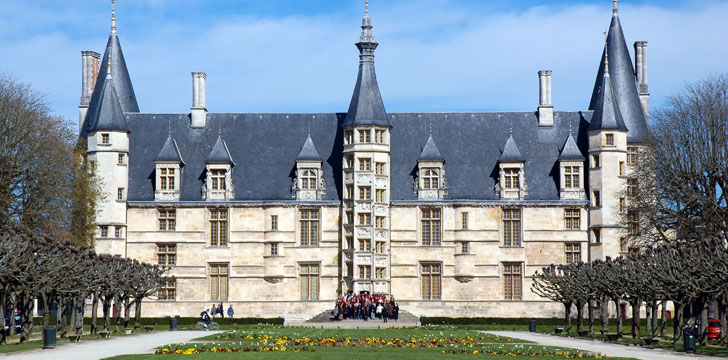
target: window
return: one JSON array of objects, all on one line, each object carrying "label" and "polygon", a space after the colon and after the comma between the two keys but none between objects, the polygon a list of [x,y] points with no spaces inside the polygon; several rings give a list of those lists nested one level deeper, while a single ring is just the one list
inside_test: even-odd
[{"label": "window", "polygon": [[383,130],[375,130],[375,142],[379,144],[384,144],[385,142],[385,131]]},{"label": "window", "polygon": [[218,169],[216,170],[211,170],[211,177],[212,185],[211,190],[225,190],[226,186],[225,184],[226,170]]},{"label": "window", "polygon": [[349,224],[353,225],[354,223],[353,216],[353,212],[351,211],[347,211],[346,214],[346,223]]},{"label": "window", "polygon": [[345,167],[346,169],[350,169],[354,167],[354,160],[352,155],[346,155],[345,158]]},{"label": "window", "polygon": [[124,198],[124,188],[118,188],[117,191],[117,200],[123,200]]},{"label": "window", "polygon": [[305,209],[300,211],[300,224],[301,242],[301,246],[318,246],[319,226],[319,211],[314,209]]},{"label": "window", "polygon": [[121,238],[122,236],[122,227],[120,226],[116,226],[115,229],[115,238]]},{"label": "window", "polygon": [[175,190],[175,168],[160,168],[160,190]]},{"label": "window", "polygon": [[637,196],[638,194],[638,179],[632,178],[631,178],[627,180],[627,194],[629,198],[633,198]]},{"label": "window", "polygon": [[371,277],[371,267],[369,266],[361,266],[361,265],[358,267],[359,271],[359,276],[357,276],[361,279],[370,279]]},{"label": "window", "polygon": [[346,144],[353,144],[354,142],[354,134],[352,130],[347,130],[345,133]]},{"label": "window", "polygon": [[566,243],[565,246],[566,264],[576,263],[581,261],[581,247],[579,243]]},{"label": "window", "polygon": [[347,244],[347,248],[350,249],[354,249],[354,241],[353,237],[349,236],[346,238]]},{"label": "window", "polygon": [[422,299],[427,300],[435,300],[441,298],[441,264],[437,263],[423,263],[421,266],[421,289]]},{"label": "window", "polygon": [[371,133],[369,129],[365,129],[367,130],[359,130],[359,142],[362,143],[371,143]]},{"label": "window", "polygon": [[621,161],[619,163],[619,176],[624,176],[625,163]]},{"label": "window", "polygon": [[117,163],[119,165],[124,165],[125,163],[125,154],[118,154],[118,158]]},{"label": "window", "polygon": [[580,168],[577,166],[564,166],[564,188],[576,188],[580,187],[580,183],[579,179],[580,173]]},{"label": "window", "polygon": [[510,168],[508,169],[504,169],[505,189],[519,189],[519,173],[518,175],[519,169]]},{"label": "window", "polygon": [[362,171],[370,171],[371,169],[371,159],[367,158],[363,158],[359,159],[359,170]]},{"label": "window", "polygon": [[602,243],[601,242],[600,234],[600,230],[598,229],[594,229],[593,232],[593,239],[594,239],[593,243],[598,244]]},{"label": "window", "polygon": [[300,292],[302,300],[318,300],[319,286],[319,264],[300,264]]},{"label": "window", "polygon": [[627,152],[627,164],[630,165],[637,165],[639,160],[638,149],[637,147],[628,147]]},{"label": "window", "polygon": [[360,213],[359,216],[359,225],[371,225],[371,214],[369,213]]},{"label": "window", "polygon": [[162,284],[158,292],[158,300],[175,300],[176,294],[176,282],[175,278],[162,278]]},{"label": "window", "polygon": [[375,271],[375,278],[380,279],[382,279],[386,277],[386,268],[381,267],[377,267]]},{"label": "window", "polygon": [[371,187],[367,186],[360,186],[359,189],[359,200],[371,200]]},{"label": "window", "polygon": [[600,194],[600,192],[595,190],[594,192],[593,190],[593,195],[592,200],[594,208],[595,207],[601,207]]},{"label": "window", "polygon": [[468,221],[469,216],[468,212],[465,212],[461,213],[461,219],[462,229],[466,230],[467,228],[468,230]]},{"label": "window", "polygon": [[109,145],[110,143],[110,135],[108,134],[101,134],[101,144],[105,145]]},{"label": "window", "polygon": [[375,169],[376,171],[376,175],[384,175],[384,173],[385,163],[381,162],[377,162],[376,165]]},{"label": "window", "polygon": [[605,142],[606,146],[614,146],[614,135],[609,133],[605,135]]},{"label": "window", "polygon": [[271,256],[275,256],[279,255],[278,250],[278,243],[271,243],[270,246],[270,254]]},{"label": "window", "polygon": [[520,230],[521,228],[521,211],[518,209],[503,209],[503,224],[504,246],[521,246]]},{"label": "window", "polygon": [[349,199],[353,199],[354,194],[353,193],[353,185],[346,185],[346,198]]},{"label": "window", "polygon": [[461,253],[464,254],[468,254],[469,252],[469,242],[462,242],[461,245]]},{"label": "window", "polygon": [[271,231],[277,231],[278,229],[278,215],[271,215]]},{"label": "window", "polygon": [[599,168],[600,166],[599,155],[597,154],[593,154],[592,157],[592,168]]},{"label": "window", "polygon": [[376,253],[382,254],[385,253],[385,242],[379,241],[377,241],[375,245],[375,249]]},{"label": "window", "polygon": [[503,267],[504,291],[504,299],[509,300],[522,300],[522,267],[520,263],[515,264],[504,264]]},{"label": "window", "polygon": [[627,239],[625,237],[621,237],[620,240],[620,251],[622,252],[626,252],[628,247],[627,243]]},{"label": "window", "polygon": [[176,227],[176,210],[172,209],[159,209],[158,211],[159,231],[175,231]]},{"label": "window", "polygon": [[163,266],[172,266],[176,265],[176,244],[157,244],[157,255],[158,265]]},{"label": "window", "polygon": [[359,239],[359,251],[371,251],[371,241],[368,239]]},{"label": "window", "polygon": [[376,202],[380,203],[384,203],[385,201],[385,190],[381,189],[377,189],[376,192]]},{"label": "window", "polygon": [[101,226],[100,228],[101,232],[100,237],[103,238],[107,238],[108,236],[108,226]]},{"label": "window", "polygon": [[628,213],[628,231],[629,235],[634,236],[639,235],[640,228],[639,225],[639,213],[638,211],[630,210]]},{"label": "window", "polygon": [[424,180],[423,187],[425,189],[439,189],[439,171],[436,169],[425,169],[424,173],[423,182]]},{"label": "window", "polygon": [[304,190],[316,190],[317,186],[317,180],[316,171],[314,170],[304,170],[302,175],[301,178],[301,189]]},{"label": "window", "polygon": [[565,224],[567,230],[580,230],[580,209],[565,209]]},{"label": "window", "polygon": [[210,246],[227,246],[227,217],[228,213],[226,209],[214,209],[210,211],[210,227],[211,231],[210,238],[211,239]]},{"label": "window", "polygon": [[625,211],[626,205],[625,198],[620,198],[619,201],[619,212],[623,213]]},{"label": "window", "polygon": [[440,209],[421,209],[421,227],[422,245],[427,246],[440,246],[440,236],[441,214]]},{"label": "window", "polygon": [[377,216],[375,219],[375,227],[381,229],[385,228],[385,217],[381,217]]},{"label": "window", "polygon": [[217,300],[221,301],[223,300],[227,300],[228,290],[228,264],[210,264],[210,282],[211,300]]}]

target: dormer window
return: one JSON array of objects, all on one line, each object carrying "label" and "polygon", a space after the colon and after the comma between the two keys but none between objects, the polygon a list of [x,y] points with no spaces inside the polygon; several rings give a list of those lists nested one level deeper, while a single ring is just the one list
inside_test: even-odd
[{"label": "dormer window", "polygon": [[579,149],[571,133],[565,143],[559,157],[560,172],[561,176],[560,197],[563,200],[583,200],[586,196],[584,189],[583,171],[585,158]]},{"label": "dormer window", "polygon": [[516,190],[520,188],[519,181],[519,169],[515,168],[505,168],[504,171],[504,178],[505,182],[503,187],[508,190]]},{"label": "dormer window", "polygon": [[206,173],[205,182],[203,188],[203,198],[207,200],[231,200],[235,199],[234,188],[232,181],[233,176],[232,172],[235,164],[231,156],[225,141],[218,137],[216,142],[206,160]]},{"label": "dormer window", "polygon": [[101,134],[101,144],[104,145],[109,145],[110,143],[110,135],[105,133],[106,134]]},{"label": "dormer window", "polygon": [[293,180],[292,190],[292,196],[298,200],[321,200],[326,192],[325,182],[323,176],[322,166],[323,162],[317,151],[310,134],[302,147],[301,151],[296,159],[296,176]]},{"label": "dormer window", "polygon": [[160,168],[160,190],[175,190],[175,172],[176,172],[174,168]]},{"label": "dormer window", "polygon": [[576,188],[580,187],[580,166],[563,166],[564,178],[564,188]]},{"label": "dormer window", "polygon": [[316,170],[308,169],[303,171],[301,178],[301,190],[317,190],[317,177]]},{"label": "dormer window", "polygon": [[226,175],[227,171],[223,169],[218,169],[216,170],[211,170],[211,174],[210,177],[212,182],[211,185],[211,190],[216,191],[224,191],[226,187],[225,185],[226,181]]},{"label": "dormer window", "polygon": [[[155,159],[155,185],[155,200],[160,201],[175,201],[179,200],[181,179],[181,170],[184,165],[176,143],[170,136],[167,139],[160,152]],[[123,160],[120,155],[119,161]]]},{"label": "dormer window", "polygon": [[423,179],[423,189],[439,189],[439,171],[436,169],[425,169]]},{"label": "dormer window", "polygon": [[431,134],[427,140],[420,155],[417,160],[418,168],[417,178],[415,178],[415,191],[418,195],[418,199],[443,199],[447,194],[447,185],[444,166],[445,162],[436,145]]},{"label": "dormer window", "polygon": [[524,199],[528,192],[525,176],[525,159],[521,154],[511,133],[505,144],[498,163],[499,169],[499,181],[496,187],[496,191],[501,199]]}]

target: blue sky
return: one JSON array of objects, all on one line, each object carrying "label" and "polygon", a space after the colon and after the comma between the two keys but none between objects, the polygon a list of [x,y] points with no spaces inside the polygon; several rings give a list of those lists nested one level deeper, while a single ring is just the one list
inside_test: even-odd
[{"label": "blue sky", "polygon": [[[213,112],[346,112],[356,76],[358,57],[354,43],[358,36],[364,0],[117,0],[118,31],[142,112],[188,113],[191,102],[191,71],[203,71],[208,73],[207,108]],[[610,21],[612,1],[422,0],[370,0],[370,10],[379,47],[376,60],[379,83],[387,111],[493,111],[536,110],[538,99],[538,69],[553,69],[553,100],[556,110],[582,110],[587,107],[603,45],[603,33]],[[0,29],[0,72],[9,73],[46,94],[53,111],[76,123],[81,84],[81,50],[103,51],[109,33],[110,0],[1,0]],[[681,90],[683,85],[726,70],[728,62],[727,23],[728,1],[620,1],[620,15],[630,49],[633,41],[648,40],[648,77],[653,106],[659,107],[667,96]]]}]

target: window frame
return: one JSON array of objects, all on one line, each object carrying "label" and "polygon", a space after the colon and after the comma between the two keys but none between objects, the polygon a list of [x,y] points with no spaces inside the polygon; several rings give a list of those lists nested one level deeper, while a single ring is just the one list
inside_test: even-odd
[{"label": "window frame", "polygon": [[162,280],[162,285],[158,291],[157,298],[159,300],[176,301],[176,278],[172,277],[164,277]]},{"label": "window frame", "polygon": [[371,158],[359,158],[359,164],[358,171],[371,171]]},{"label": "window frame", "polygon": [[566,230],[581,230],[581,210],[578,208],[565,208],[564,211],[564,224]]},{"label": "window frame", "polygon": [[229,228],[229,212],[227,208],[209,208],[210,238],[210,247],[227,247],[229,243],[229,238],[228,234]]},{"label": "window frame", "polygon": [[612,133],[606,133],[605,136],[605,146],[611,147],[615,146],[614,143],[614,134]]},{"label": "window frame", "polygon": [[358,279],[363,279],[367,280],[372,279],[372,266],[370,265],[358,265]]},{"label": "window frame", "polygon": [[[160,266],[176,266],[177,254],[177,243],[157,243],[157,264]],[[164,261],[160,261],[161,258]]]},{"label": "window frame", "polygon": [[279,256],[279,244],[277,243],[270,243],[270,256]]},{"label": "window frame", "polygon": [[564,185],[563,187],[569,189],[576,189],[581,188],[581,173],[580,166],[573,166],[569,165],[563,167]]},{"label": "window frame", "polygon": [[440,189],[440,170],[437,168],[424,168],[423,171],[423,189],[430,190],[436,190]]},{"label": "window frame", "polygon": [[627,165],[638,165],[639,163],[639,151],[638,147],[628,147],[627,150]]},{"label": "window frame", "polygon": [[317,171],[314,169],[310,169],[302,169],[301,182],[301,190],[317,190],[318,186],[318,182]]},{"label": "window frame", "polygon": [[227,186],[226,181],[227,174],[228,170],[226,169],[210,169],[210,180],[211,182],[210,186],[210,190],[215,191],[225,191]]},{"label": "window frame", "polygon": [[278,216],[277,214],[275,215],[271,215],[271,231],[278,231]]},{"label": "window frame", "polygon": [[504,262],[502,267],[503,275],[503,295],[504,300],[519,301],[523,300],[523,264],[519,262]]},{"label": "window frame", "polygon": [[420,208],[420,230],[421,246],[438,247],[442,244],[442,208],[424,207],[426,208]]},{"label": "window frame", "polygon": [[564,244],[565,258],[565,264],[577,263],[582,260],[581,253],[581,243],[568,242]]},{"label": "window frame", "polygon": [[[299,277],[299,289],[300,299],[303,301],[315,301],[319,300],[320,286],[320,264],[316,263],[298,263]],[[306,293],[304,297],[304,287]]]},{"label": "window frame", "polygon": [[298,211],[299,217],[299,227],[300,247],[318,247],[320,243],[320,218],[321,214],[319,209],[303,208]]},{"label": "window frame", "polygon": [[419,264],[420,280],[420,284],[421,300],[442,300],[442,262],[423,262]]},{"label": "window frame", "polygon": [[522,209],[518,208],[504,208],[502,212],[503,240],[503,247],[523,247],[522,230]]},{"label": "window frame", "polygon": [[171,232],[176,231],[176,209],[157,208],[158,222],[158,228],[157,226],[158,231]]},{"label": "window frame", "polygon": [[504,190],[520,190],[520,169],[518,168],[509,167],[503,169],[504,175]]},{"label": "window frame", "polygon": [[469,228],[469,213],[467,212],[462,212],[461,215],[461,229],[464,230],[468,230]]},{"label": "window frame", "polygon": [[[210,263],[208,267],[210,282],[210,300],[215,301],[227,301],[229,292],[230,267],[229,263]],[[224,283],[224,295],[221,290]]]}]

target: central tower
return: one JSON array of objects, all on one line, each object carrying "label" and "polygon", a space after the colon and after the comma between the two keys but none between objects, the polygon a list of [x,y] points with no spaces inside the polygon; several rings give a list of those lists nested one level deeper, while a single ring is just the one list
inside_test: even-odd
[{"label": "central tower", "polygon": [[344,149],[343,164],[344,194],[342,223],[344,238],[341,257],[342,294],[348,291],[378,293],[388,293],[390,288],[390,245],[390,211],[389,207],[390,185],[390,134],[391,125],[388,120],[377,82],[374,63],[374,52],[378,45],[373,35],[367,0],[365,15],[362,20],[361,35],[356,45],[360,53],[360,60],[357,80],[347,115],[343,124],[344,134]]}]

